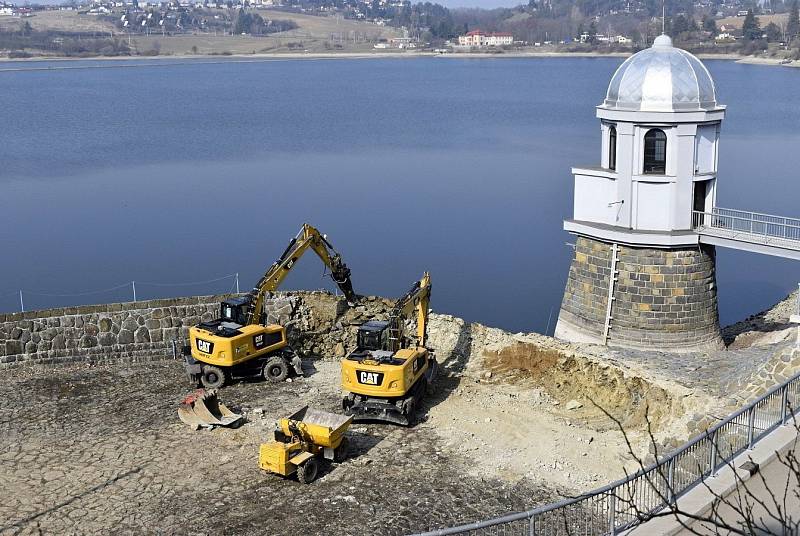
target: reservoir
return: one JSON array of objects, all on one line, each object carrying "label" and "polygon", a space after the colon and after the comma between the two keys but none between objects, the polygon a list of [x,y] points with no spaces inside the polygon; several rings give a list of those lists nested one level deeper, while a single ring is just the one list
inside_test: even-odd
[{"label": "reservoir", "polygon": [[[604,100],[607,83],[623,58],[508,58],[488,59],[418,58],[249,61],[152,61],[0,62],[0,311],[17,311],[22,288],[26,309],[130,300],[134,280],[138,299],[231,291],[234,278],[195,284],[238,272],[242,291],[254,284],[306,220],[327,235],[351,268],[357,293],[399,296],[426,270],[432,274],[434,310],[510,330],[553,332],[575,239],[562,230],[562,219],[572,216],[572,166],[599,164],[600,130],[593,108]],[[719,102],[729,106],[721,133],[717,205],[798,217],[800,190],[800,69],[757,66],[708,59]],[[716,252],[721,322],[727,324],[767,307],[796,287],[800,277],[793,261],[720,249]],[[287,280],[284,288],[336,288],[309,254]]]}]

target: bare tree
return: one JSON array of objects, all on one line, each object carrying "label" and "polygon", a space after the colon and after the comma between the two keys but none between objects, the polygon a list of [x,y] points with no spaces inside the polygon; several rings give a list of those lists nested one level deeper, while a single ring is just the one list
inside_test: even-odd
[{"label": "bare tree", "polygon": [[[763,535],[800,535],[800,512],[795,509],[800,502],[800,462],[798,452],[800,425],[790,408],[791,421],[786,425],[794,427],[795,436],[793,442],[785,452],[776,452],[776,461],[785,477],[770,483],[751,459],[739,468],[734,467],[732,456],[719,456],[720,468],[728,467],[735,481],[735,489],[730,493],[722,493],[712,487],[705,476],[700,485],[712,496],[709,508],[703,513],[696,513],[685,510],[677,499],[683,490],[674,483],[675,461],[670,467],[670,455],[649,468],[642,457],[637,455],[629,436],[621,421],[602,407],[591,401],[615,424],[622,434],[628,450],[638,469],[636,476],[649,492],[656,495],[663,507],[652,512],[641,500],[641,489],[634,485],[617,487],[613,493],[617,510],[633,517],[636,524],[667,517],[672,518],[688,533],[705,536],[710,534]],[[707,429],[704,438],[717,453],[730,452],[730,445],[721,443],[717,434],[712,435]],[[650,448],[658,461],[660,448],[653,432],[647,408],[644,409]],[[696,467],[687,467],[691,462],[691,457],[681,458],[682,470],[703,475],[707,469],[698,462]],[[751,474],[747,477],[742,474],[742,469]]]}]

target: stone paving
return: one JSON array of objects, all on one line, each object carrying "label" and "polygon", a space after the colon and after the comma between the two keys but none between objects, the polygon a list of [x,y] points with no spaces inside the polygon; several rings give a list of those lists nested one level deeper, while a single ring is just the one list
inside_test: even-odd
[{"label": "stone paving", "polygon": [[512,481],[468,476],[462,461],[448,458],[434,432],[423,423],[412,429],[381,426],[353,426],[350,460],[331,468],[321,479],[308,486],[260,471],[257,466],[258,443],[270,437],[273,421],[312,399],[319,408],[336,411],[340,396],[311,377],[278,385],[261,382],[235,384],[223,390],[221,398],[248,410],[251,422],[240,428],[194,432],[177,420],[176,406],[189,390],[179,361],[137,364],[69,365],[45,369],[29,368],[7,371],[0,378],[0,486],[4,491],[0,507],[0,534],[170,533],[174,534],[396,534],[472,520],[526,508],[554,499],[556,495],[525,479]]}]

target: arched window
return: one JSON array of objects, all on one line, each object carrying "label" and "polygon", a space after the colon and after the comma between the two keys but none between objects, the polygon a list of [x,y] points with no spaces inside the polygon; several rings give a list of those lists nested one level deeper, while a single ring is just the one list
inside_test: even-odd
[{"label": "arched window", "polygon": [[667,137],[663,130],[657,129],[651,129],[645,134],[644,141],[644,159],[643,172],[646,174],[665,174],[666,168],[666,153]]},{"label": "arched window", "polygon": [[609,129],[609,138],[608,169],[612,170],[616,170],[617,148],[617,132],[615,127],[611,126]]}]

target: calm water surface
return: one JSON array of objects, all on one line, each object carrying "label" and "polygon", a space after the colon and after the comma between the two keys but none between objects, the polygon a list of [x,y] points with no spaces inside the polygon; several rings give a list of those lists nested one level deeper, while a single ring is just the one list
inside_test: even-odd
[{"label": "calm water surface", "polygon": [[[193,286],[149,284],[200,281],[239,271],[243,288],[253,284],[305,220],[325,231],[351,267],[358,293],[398,296],[426,269],[433,274],[435,309],[512,330],[553,330],[572,252],[560,222],[571,214],[572,165],[595,164],[599,161],[599,123],[593,114],[620,59],[598,58],[464,60],[431,58],[408,60],[287,61],[141,66],[133,68],[2,71],[10,67],[66,66],[62,63],[0,63],[0,311],[19,310],[18,289],[24,289],[26,309],[130,299],[129,288],[83,296],[54,296],[112,287],[136,279],[138,298],[228,291],[232,280]],[[718,205],[798,216],[800,149],[800,69],[740,65],[722,61],[708,61],[722,103],[729,105],[721,142]],[[800,279],[795,262],[719,249],[718,276],[722,322],[730,322],[766,307],[792,289]],[[287,280],[285,288],[333,288],[310,254]],[[88,61],[67,66],[111,65]]]}]

